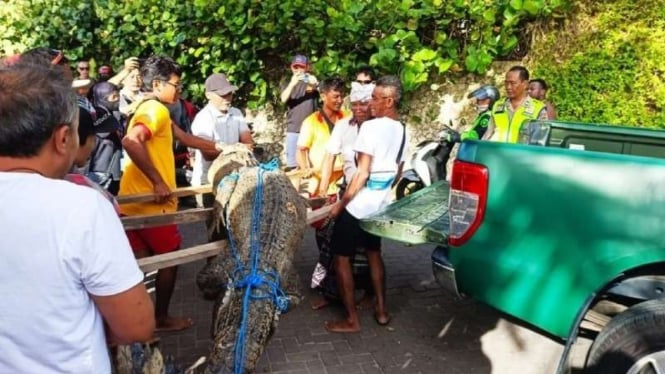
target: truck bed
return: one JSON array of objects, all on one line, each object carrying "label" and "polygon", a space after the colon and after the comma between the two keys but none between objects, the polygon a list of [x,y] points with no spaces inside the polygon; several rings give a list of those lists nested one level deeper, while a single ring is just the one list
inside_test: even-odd
[{"label": "truck bed", "polygon": [[[447,182],[441,181],[388,206],[383,210],[361,221],[361,227],[369,232],[382,237],[410,244],[422,244],[427,243],[446,244],[448,233],[448,209],[449,187]],[[546,137],[541,145],[554,148],[566,148],[570,149],[661,158],[665,158],[665,132],[653,129],[639,128],[630,128],[599,124],[590,124],[556,121],[532,121],[529,125],[539,128]]]},{"label": "truck bed", "polygon": [[386,238],[411,244],[419,244],[428,243],[445,244],[447,240],[448,228],[448,210],[449,184],[445,181],[440,181],[417,192],[391,204],[381,211],[361,221],[361,227],[371,233]]}]

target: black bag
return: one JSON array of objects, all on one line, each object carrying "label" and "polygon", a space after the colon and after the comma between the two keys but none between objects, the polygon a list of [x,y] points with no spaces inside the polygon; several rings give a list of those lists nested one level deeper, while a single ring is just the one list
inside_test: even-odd
[{"label": "black bag", "polygon": [[106,134],[97,134],[96,145],[92,153],[89,166],[86,175],[93,181],[108,190],[114,180],[119,180],[120,162],[122,154],[122,149],[119,138],[118,133],[110,133]]}]

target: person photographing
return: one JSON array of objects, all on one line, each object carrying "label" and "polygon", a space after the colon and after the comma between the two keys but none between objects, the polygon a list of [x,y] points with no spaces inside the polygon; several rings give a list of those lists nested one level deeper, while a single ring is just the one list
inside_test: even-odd
[{"label": "person photographing", "polygon": [[282,89],[280,96],[281,102],[287,105],[287,118],[286,141],[285,147],[286,151],[286,167],[287,171],[294,169],[298,166],[296,157],[297,151],[297,144],[298,138],[303,121],[311,114],[316,111],[318,98],[319,94],[317,89],[318,83],[318,78],[309,72],[310,68],[309,59],[303,55],[295,55],[291,62],[290,68],[292,75],[288,83]]}]

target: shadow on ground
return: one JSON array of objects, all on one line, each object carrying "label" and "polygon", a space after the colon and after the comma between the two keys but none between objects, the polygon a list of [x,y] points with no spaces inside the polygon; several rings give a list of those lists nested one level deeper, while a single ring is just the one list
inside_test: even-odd
[{"label": "shadow on ground", "polygon": [[[384,243],[384,257],[387,275],[387,303],[393,319],[388,327],[376,325],[371,310],[361,312],[362,332],[355,334],[329,334],[323,327],[324,321],[341,318],[343,311],[341,306],[333,306],[317,311],[310,310],[310,301],[317,295],[308,289],[310,276],[318,257],[312,230],[308,230],[302,248],[296,256],[296,266],[305,298],[300,305],[280,318],[278,328],[257,366],[257,373],[415,373],[506,373],[519,371],[523,373],[542,373],[553,372],[561,349],[556,343],[502,320],[497,312],[473,301],[454,299],[437,285],[432,275],[430,256],[431,249],[426,246],[405,247],[393,242]],[[177,333],[162,334],[160,345],[164,353],[174,355],[179,363],[189,365],[210,351],[210,329],[213,303],[202,299],[195,283],[195,275],[203,265],[203,260],[180,267],[171,309],[173,315],[193,317],[197,323],[193,328]],[[182,226],[183,248],[202,243],[204,230],[202,223]]]}]

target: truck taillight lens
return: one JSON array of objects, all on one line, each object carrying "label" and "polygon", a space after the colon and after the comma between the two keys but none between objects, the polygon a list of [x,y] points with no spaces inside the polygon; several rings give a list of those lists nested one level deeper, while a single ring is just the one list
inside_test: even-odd
[{"label": "truck taillight lens", "polygon": [[451,246],[459,246],[465,243],[474,233],[480,225],[483,219],[486,206],[488,189],[488,169],[482,165],[456,160],[453,165],[452,179],[450,191],[449,206],[450,228],[448,240]]}]

